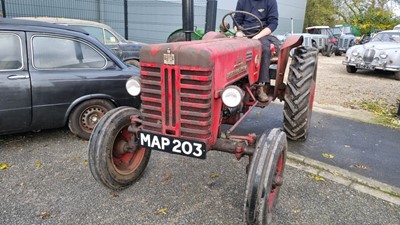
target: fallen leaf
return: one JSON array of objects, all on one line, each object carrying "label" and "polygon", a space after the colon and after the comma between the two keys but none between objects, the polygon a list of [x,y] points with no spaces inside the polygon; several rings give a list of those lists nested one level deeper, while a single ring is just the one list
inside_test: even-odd
[{"label": "fallen leaf", "polygon": [[172,178],[172,174],[171,174],[167,173],[169,174],[164,174],[164,176],[162,182],[163,183],[164,183],[171,179]]},{"label": "fallen leaf", "polygon": [[88,160],[83,160],[83,165],[86,166],[88,165]]},{"label": "fallen leaf", "polygon": [[0,170],[6,170],[8,167],[9,166],[5,163],[0,163]]},{"label": "fallen leaf", "polygon": [[211,175],[210,173],[210,178],[216,178],[220,176],[220,174],[216,173],[212,173]]},{"label": "fallen leaf", "polygon": [[357,168],[363,169],[367,170],[365,169],[368,169],[368,166],[365,165],[360,163],[355,164],[353,166]]},{"label": "fallen leaf", "polygon": [[325,178],[320,177],[316,175],[309,174],[308,177],[317,181],[325,181]]},{"label": "fallen leaf", "polygon": [[157,214],[162,214],[166,215],[167,213],[168,208],[162,208],[157,210]]},{"label": "fallen leaf", "polygon": [[44,212],[41,212],[39,216],[42,218],[40,219],[44,219],[50,216],[50,213],[46,211],[42,211]]},{"label": "fallen leaf", "polygon": [[322,156],[329,159],[333,159],[334,157],[334,155],[326,153],[322,153]]},{"label": "fallen leaf", "polygon": [[37,168],[40,168],[42,164],[40,163],[42,162],[36,162],[35,165]]}]

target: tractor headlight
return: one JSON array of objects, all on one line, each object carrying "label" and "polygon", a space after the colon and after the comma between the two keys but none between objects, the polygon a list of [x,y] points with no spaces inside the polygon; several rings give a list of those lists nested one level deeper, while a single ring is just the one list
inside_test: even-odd
[{"label": "tractor headlight", "polygon": [[134,96],[138,96],[141,92],[141,88],[140,81],[139,77],[130,77],[126,83],[126,89],[130,95]]},{"label": "tractor headlight", "polygon": [[225,88],[222,94],[222,100],[225,105],[229,107],[237,107],[242,101],[244,94],[242,90],[238,87],[232,85]]},{"label": "tractor headlight", "polygon": [[353,57],[354,56],[358,56],[359,55],[359,51],[356,49],[355,48],[352,52]]},{"label": "tractor headlight", "polygon": [[383,51],[379,53],[379,57],[383,59],[385,59],[389,56],[388,55],[385,51]]}]

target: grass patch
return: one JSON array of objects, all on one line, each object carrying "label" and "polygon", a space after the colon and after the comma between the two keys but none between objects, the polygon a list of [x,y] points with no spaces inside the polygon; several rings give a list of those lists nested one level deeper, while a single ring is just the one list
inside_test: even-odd
[{"label": "grass patch", "polygon": [[400,116],[396,115],[397,109],[397,107],[393,105],[390,105],[372,101],[360,101],[358,105],[363,109],[372,113],[378,116],[376,120],[373,122],[375,122],[382,125],[395,128],[400,128]]}]

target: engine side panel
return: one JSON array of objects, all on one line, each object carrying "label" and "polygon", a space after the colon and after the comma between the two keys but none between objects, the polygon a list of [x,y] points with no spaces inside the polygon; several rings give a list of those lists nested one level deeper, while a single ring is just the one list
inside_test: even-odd
[{"label": "engine side panel", "polygon": [[251,85],[258,79],[261,53],[261,44],[258,40],[221,38],[203,41],[181,42],[152,45],[142,48],[140,56],[142,92],[143,129],[152,132],[206,142],[208,150],[215,143],[220,125],[222,102],[220,95],[221,91],[228,85],[247,76]]}]

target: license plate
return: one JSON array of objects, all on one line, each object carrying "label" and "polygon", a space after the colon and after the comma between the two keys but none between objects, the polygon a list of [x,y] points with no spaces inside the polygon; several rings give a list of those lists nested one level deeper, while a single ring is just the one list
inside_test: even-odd
[{"label": "license plate", "polygon": [[150,149],[155,150],[186,156],[202,159],[206,159],[206,147],[205,143],[196,141],[167,136],[145,132],[139,132],[139,146],[145,147]]},{"label": "license plate", "polygon": [[375,66],[367,64],[356,64],[356,68],[361,69],[374,70],[375,68]]}]

